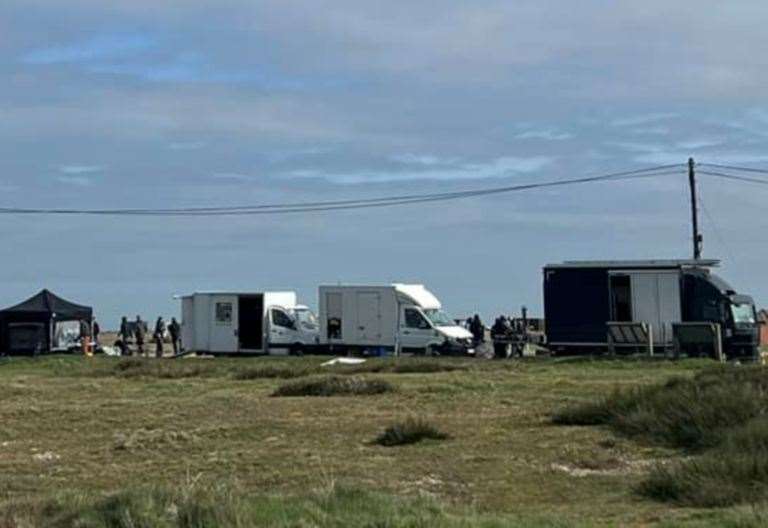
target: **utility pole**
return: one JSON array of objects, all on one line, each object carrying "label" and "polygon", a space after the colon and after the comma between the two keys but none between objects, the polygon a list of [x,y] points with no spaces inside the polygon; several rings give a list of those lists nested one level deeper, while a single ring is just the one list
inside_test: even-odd
[{"label": "utility pole", "polygon": [[689,158],[688,163],[688,169],[691,199],[692,224],[693,234],[693,256],[694,260],[699,260],[701,257],[701,251],[703,239],[702,235],[699,233],[697,199],[696,189],[695,170],[695,162],[693,158]]}]

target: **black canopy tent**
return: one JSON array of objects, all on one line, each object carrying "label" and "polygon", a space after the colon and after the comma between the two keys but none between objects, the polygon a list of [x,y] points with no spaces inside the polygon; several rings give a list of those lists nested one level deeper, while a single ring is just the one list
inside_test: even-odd
[{"label": "black canopy tent", "polygon": [[76,321],[83,321],[90,325],[92,320],[93,308],[76,304],[63,299],[45,289],[29,299],[19,304],[0,311],[0,352],[15,354],[49,352],[52,346],[53,334],[57,322]]}]

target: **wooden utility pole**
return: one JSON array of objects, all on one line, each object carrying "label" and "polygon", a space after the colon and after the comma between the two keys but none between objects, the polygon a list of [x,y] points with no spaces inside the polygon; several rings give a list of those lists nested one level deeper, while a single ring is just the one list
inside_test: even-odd
[{"label": "wooden utility pole", "polygon": [[695,172],[695,162],[693,158],[689,158],[688,163],[688,169],[691,198],[692,223],[693,235],[693,256],[694,260],[699,260],[701,257],[701,251],[703,239],[702,235],[699,232],[698,215]]}]

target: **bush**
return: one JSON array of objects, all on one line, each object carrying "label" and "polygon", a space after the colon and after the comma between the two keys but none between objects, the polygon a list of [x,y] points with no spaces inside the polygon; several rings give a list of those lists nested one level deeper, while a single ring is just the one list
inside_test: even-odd
[{"label": "bush", "polygon": [[238,370],[233,374],[233,378],[239,380],[270,379],[288,379],[301,377],[309,375],[311,371],[307,366],[298,366],[293,367],[285,366],[273,366],[264,366],[249,368]]},{"label": "bush", "polygon": [[272,394],[273,397],[291,397],[314,396],[328,397],[333,396],[368,395],[374,395],[395,391],[394,386],[383,380],[369,379],[358,377],[347,377],[329,376],[327,377],[303,380],[287,383],[278,387]]},{"label": "bush", "polygon": [[442,504],[427,496],[403,497],[356,488],[334,487],[301,496],[251,495],[221,485],[172,491],[162,488],[135,488],[105,496],[93,494],[60,495],[41,504],[24,504],[6,505],[0,513],[0,526],[11,528],[241,528],[252,527],[291,528],[307,526],[329,528],[349,527],[424,528],[538,527],[545,528],[573,526],[564,520],[530,517],[481,515],[474,512],[447,513]]},{"label": "bush", "polygon": [[639,490],[644,495],[659,500],[700,507],[718,507],[744,503],[763,502],[768,496],[768,417],[761,417],[751,421],[727,434],[720,445],[700,456],[670,465],[658,465],[652,470],[648,479],[640,485]]},{"label": "bush", "polygon": [[388,447],[413,444],[426,440],[444,440],[449,438],[449,435],[441,431],[433,425],[421,419],[408,419],[406,421],[394,424],[389,427],[373,441],[377,444]]},{"label": "bush", "polygon": [[554,423],[570,425],[607,425],[619,433],[657,444],[685,449],[700,454],[677,463],[657,465],[637,490],[644,495],[659,500],[700,507],[716,507],[768,501],[768,369],[760,367],[741,367],[725,366],[706,370],[691,378],[674,378],[665,384],[614,392],[606,398],[566,408],[553,415]]},{"label": "bush", "polygon": [[697,451],[719,444],[728,431],[764,413],[768,401],[765,390],[768,386],[768,372],[760,368],[739,368],[731,367],[704,372],[691,379],[674,378],[664,384],[613,392],[607,397],[563,409],[553,415],[553,422],[562,425],[608,425],[617,432],[632,437],[638,437],[654,443]]}]

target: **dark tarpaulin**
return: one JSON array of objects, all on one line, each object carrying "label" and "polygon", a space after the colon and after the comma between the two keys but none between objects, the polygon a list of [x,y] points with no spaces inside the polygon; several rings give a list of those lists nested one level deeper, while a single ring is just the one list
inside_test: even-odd
[{"label": "dark tarpaulin", "polygon": [[[46,289],[27,300],[19,304],[0,311],[0,352],[19,352],[50,351],[50,338],[54,323],[60,321],[84,321],[89,323],[92,319],[92,308],[73,303],[59,297]],[[12,350],[11,341],[11,331],[15,328],[25,327],[28,332],[36,325],[41,325],[38,350]]]}]

